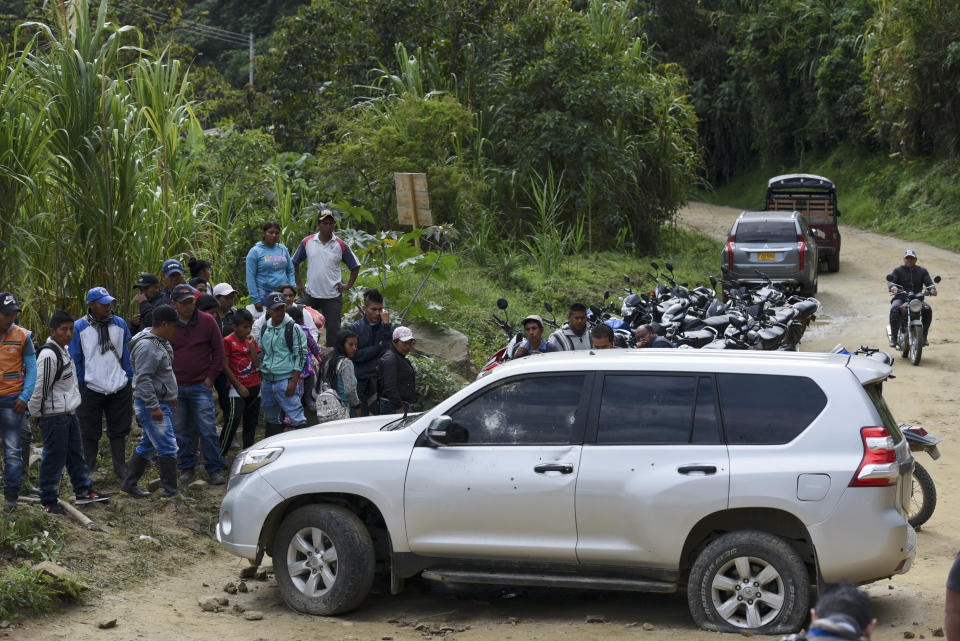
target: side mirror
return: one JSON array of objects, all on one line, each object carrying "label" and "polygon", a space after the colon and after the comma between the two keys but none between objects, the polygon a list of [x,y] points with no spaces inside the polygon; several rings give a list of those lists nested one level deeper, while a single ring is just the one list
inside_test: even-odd
[{"label": "side mirror", "polygon": [[630,283],[630,279],[629,275],[625,274],[624,275],[623,277],[624,283],[628,284]]},{"label": "side mirror", "polygon": [[499,298],[496,303],[498,308],[502,310],[506,310],[508,306],[508,301],[504,298]]},{"label": "side mirror", "polygon": [[674,271],[674,268],[672,264],[673,263],[667,262],[666,261],[665,266],[670,273],[671,271],[671,275]]},{"label": "side mirror", "polygon": [[605,301],[610,297],[610,293],[609,291],[605,291],[603,297],[604,301]]},{"label": "side mirror", "polygon": [[933,280],[934,280],[934,283],[940,283],[942,279],[941,276],[937,275]]},{"label": "side mirror", "polygon": [[425,437],[429,444],[434,447],[459,443],[464,443],[468,441],[468,431],[461,426],[453,423],[451,417],[446,415],[433,418],[425,431]]},{"label": "side mirror", "polygon": [[651,261],[650,264],[655,271],[659,271],[659,266],[657,262]]},{"label": "side mirror", "polygon": [[717,281],[716,279],[713,275],[709,275],[709,280],[711,284],[715,289],[717,285]]},{"label": "side mirror", "polygon": [[886,277],[886,281],[888,282],[892,282],[894,281],[894,277],[892,274],[888,274]]},{"label": "side mirror", "polygon": [[553,311],[552,304],[549,302],[545,302],[544,305],[544,307],[547,311],[552,313]]}]

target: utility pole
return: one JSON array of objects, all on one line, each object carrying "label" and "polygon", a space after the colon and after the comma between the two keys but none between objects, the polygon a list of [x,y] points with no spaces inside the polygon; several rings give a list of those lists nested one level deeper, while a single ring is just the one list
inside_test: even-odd
[{"label": "utility pole", "polygon": [[249,48],[249,83],[252,88],[254,81],[254,36],[253,32],[248,34]]}]

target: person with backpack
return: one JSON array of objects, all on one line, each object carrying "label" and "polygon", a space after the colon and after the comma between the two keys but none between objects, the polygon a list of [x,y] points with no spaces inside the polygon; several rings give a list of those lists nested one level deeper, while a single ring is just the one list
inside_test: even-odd
[{"label": "person with backpack", "polygon": [[379,358],[390,349],[393,328],[390,322],[390,315],[384,308],[384,300],[382,294],[376,289],[367,289],[363,294],[362,317],[350,325],[350,330],[357,336],[357,348],[350,358],[353,362],[357,379],[357,393],[360,400],[360,405],[355,415],[369,415],[371,401],[376,399],[377,392],[376,387],[377,378],[376,371]]},{"label": "person with backpack", "polygon": [[115,300],[104,287],[93,287],[86,294],[87,314],[75,322],[75,330],[69,346],[70,355],[75,364],[82,402],[77,413],[82,437],[84,454],[89,475],[96,473],[99,445],[105,419],[114,473],[121,481],[126,475],[126,438],[131,429],[132,415],[132,370],[127,345],[131,336],[126,322],[112,312],[111,305]]},{"label": "person with backpack", "polygon": [[380,406],[380,414],[405,413],[409,410],[411,404],[417,400],[417,394],[415,382],[415,371],[412,364],[407,357],[413,349],[415,341],[412,331],[408,327],[400,326],[393,331],[391,349],[379,358],[378,383]]},{"label": "person with backpack", "polygon": [[[359,273],[360,265],[353,253],[343,240],[335,236],[336,219],[332,210],[324,208],[317,215],[318,232],[305,237],[301,242],[292,259],[298,292],[301,297],[300,302],[320,311],[326,319],[326,346],[331,347],[335,345],[337,334],[340,330],[342,307],[342,293],[352,288]],[[342,282],[341,263],[345,264],[350,271],[348,283]],[[300,263],[307,261],[306,283],[301,277]]]},{"label": "person with backpack", "polygon": [[135,498],[147,497],[149,493],[140,489],[137,485],[151,459],[156,458],[163,490],[161,499],[170,499],[179,496],[177,469],[178,447],[172,417],[178,406],[178,383],[173,367],[175,357],[171,342],[182,322],[177,311],[169,305],[161,305],[154,309],[154,324],[137,334],[130,342],[131,361],[134,373],[134,404],[138,421],[142,429],[141,439],[127,464],[128,474],[121,486],[121,491]]},{"label": "person with backpack", "polygon": [[287,314],[283,295],[278,292],[269,292],[264,301],[266,309],[265,320],[261,327],[259,343],[261,350],[260,368],[261,380],[261,397],[267,436],[279,434],[283,428],[280,415],[282,411],[290,421],[291,427],[298,428],[307,425],[298,389],[298,385],[306,357],[307,342],[304,333]]},{"label": "person with backpack", "polygon": [[[0,292],[0,384],[0,435],[3,443],[5,508],[9,510],[16,509],[26,459],[28,463],[31,432],[25,414],[35,386],[37,372],[36,365],[36,350],[32,341],[32,332],[16,324],[18,314],[21,309],[14,295],[8,292]],[[21,448],[28,450],[25,457]]]},{"label": "person with backpack", "polygon": [[81,399],[76,366],[67,349],[75,333],[74,318],[66,312],[58,311],[52,315],[49,322],[50,336],[37,352],[37,382],[28,404],[30,415],[38,419],[43,441],[43,450],[39,474],[41,508],[48,514],[60,514],[65,512],[59,504],[58,488],[65,466],[68,471],[78,505],[109,500],[109,495],[93,491],[84,457],[80,426],[76,413],[81,404]]},{"label": "person with backpack", "polygon": [[[358,384],[352,359],[357,350],[357,336],[350,330],[344,330],[338,334],[337,343],[332,353],[323,364],[321,376],[317,382],[321,395],[328,391],[334,392],[344,409],[349,409],[349,417],[357,417],[361,400],[358,394]],[[320,404],[320,400],[318,396],[318,409]],[[341,415],[336,418],[345,418]]]},{"label": "person with backpack", "polygon": [[301,396],[301,401],[305,411],[315,412],[314,389],[316,371],[312,362],[315,357],[318,368],[323,361],[323,353],[304,321],[306,316],[304,306],[293,305],[287,309],[287,313],[300,328],[303,332],[307,341],[307,354],[300,378]]},{"label": "person with backpack", "polygon": [[179,406],[172,418],[178,446],[178,466],[181,473],[179,482],[182,486],[193,480],[198,459],[195,443],[199,440],[209,484],[220,485],[226,482],[225,470],[226,464],[220,453],[219,438],[216,427],[213,391],[214,382],[222,368],[224,356],[222,336],[214,318],[196,308],[196,290],[186,283],[173,288],[172,297],[180,322],[175,334],[170,342],[175,356],[173,365],[177,380]]},{"label": "person with backpack", "polygon": [[260,347],[252,335],[253,316],[248,310],[242,309],[235,312],[233,320],[233,332],[223,339],[224,345],[225,359],[223,371],[231,386],[228,393],[229,407],[220,436],[220,448],[221,456],[226,456],[242,419],[243,425],[242,446],[245,450],[254,444],[260,409],[260,391],[261,379],[258,371]]}]

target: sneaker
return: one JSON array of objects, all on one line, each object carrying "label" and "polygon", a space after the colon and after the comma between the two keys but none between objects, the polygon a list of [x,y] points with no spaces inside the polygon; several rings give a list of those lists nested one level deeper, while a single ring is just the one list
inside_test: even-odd
[{"label": "sneaker", "polygon": [[221,470],[210,474],[209,477],[209,481],[208,481],[210,485],[224,485],[226,482],[226,477],[223,471]]},{"label": "sneaker", "polygon": [[57,503],[42,503],[41,506],[44,512],[48,514],[55,514],[59,515],[65,513],[64,509]]},{"label": "sneaker", "polygon": [[88,493],[77,495],[75,502],[78,505],[83,505],[96,502],[110,501],[110,495],[101,493],[91,490]]},{"label": "sneaker", "polygon": [[194,468],[182,469],[178,478],[178,483],[180,486],[184,486],[188,484],[194,480],[195,472]]}]

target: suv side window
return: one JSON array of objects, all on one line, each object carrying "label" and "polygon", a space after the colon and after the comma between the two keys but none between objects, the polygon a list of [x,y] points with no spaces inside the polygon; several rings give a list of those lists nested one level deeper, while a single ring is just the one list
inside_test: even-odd
[{"label": "suv side window", "polygon": [[507,380],[487,389],[450,412],[453,423],[461,426],[468,431],[468,444],[494,445],[567,444],[571,442],[585,376],[581,375],[551,375]]},{"label": "suv side window", "polygon": [[703,443],[719,443],[719,433],[712,378],[693,375],[634,375],[609,374],[604,377],[597,427],[597,444],[612,444]]},{"label": "suv side window", "polygon": [[793,376],[741,374],[718,374],[721,407],[726,438],[728,445],[753,444],[784,444],[790,442],[807,428],[825,407],[827,398],[820,387],[810,378]]}]

